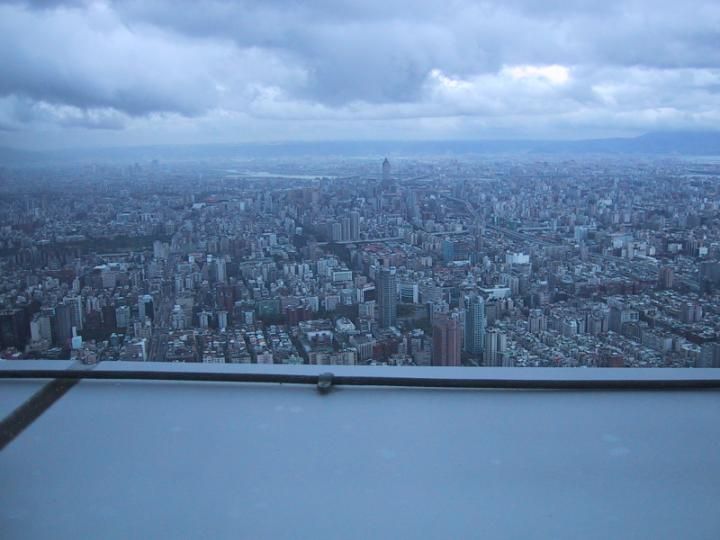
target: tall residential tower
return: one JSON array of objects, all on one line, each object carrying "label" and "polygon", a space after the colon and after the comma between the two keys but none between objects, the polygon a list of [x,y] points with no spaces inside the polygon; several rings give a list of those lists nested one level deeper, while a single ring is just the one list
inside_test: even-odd
[{"label": "tall residential tower", "polygon": [[396,270],[393,266],[392,268],[380,268],[378,274],[376,282],[377,292],[377,298],[379,313],[379,322],[381,328],[387,328],[396,324],[397,314],[397,293]]},{"label": "tall residential tower", "polygon": [[455,318],[445,315],[437,317],[433,324],[433,331],[432,336],[433,344],[432,365],[437,366],[461,366],[461,354],[462,328],[460,322]]},{"label": "tall residential tower", "polygon": [[465,351],[472,356],[478,357],[482,355],[484,351],[485,327],[486,327],[484,298],[476,294],[465,298],[466,309],[465,324]]}]

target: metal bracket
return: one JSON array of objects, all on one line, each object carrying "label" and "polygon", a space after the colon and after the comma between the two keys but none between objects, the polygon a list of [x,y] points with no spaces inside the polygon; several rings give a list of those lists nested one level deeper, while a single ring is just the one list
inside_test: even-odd
[{"label": "metal bracket", "polygon": [[318,375],[317,388],[318,392],[322,394],[326,394],[332,389],[334,376],[333,373],[328,372]]}]

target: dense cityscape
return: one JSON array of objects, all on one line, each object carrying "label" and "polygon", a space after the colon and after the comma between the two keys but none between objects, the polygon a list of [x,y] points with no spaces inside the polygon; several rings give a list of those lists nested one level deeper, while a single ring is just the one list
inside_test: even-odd
[{"label": "dense cityscape", "polygon": [[720,162],[709,158],[543,157],[529,155],[522,157],[258,159],[66,165],[0,168],[0,346],[2,358],[77,359],[89,364],[105,360],[226,363],[457,366],[720,367]]}]

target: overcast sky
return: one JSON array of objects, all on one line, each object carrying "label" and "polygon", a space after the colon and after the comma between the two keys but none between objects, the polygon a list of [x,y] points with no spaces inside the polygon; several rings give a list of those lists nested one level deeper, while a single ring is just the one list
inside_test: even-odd
[{"label": "overcast sky", "polygon": [[0,0],[0,145],[30,148],[109,145],[288,140],[387,139],[578,138],[637,134],[658,129],[704,129],[720,127],[720,0],[635,0],[622,2],[586,0],[511,0],[480,2],[467,0],[263,0],[259,1],[199,0],[40,1]]}]

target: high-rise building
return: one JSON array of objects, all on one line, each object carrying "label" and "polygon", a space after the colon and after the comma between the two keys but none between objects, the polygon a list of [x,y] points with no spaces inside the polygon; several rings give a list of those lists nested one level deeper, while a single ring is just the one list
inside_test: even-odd
[{"label": "high-rise building", "polygon": [[106,305],[101,308],[103,328],[108,331],[113,331],[117,328],[116,311],[114,306],[110,305]]},{"label": "high-rise building", "polygon": [[497,343],[496,335],[499,331],[491,329],[492,330],[487,331],[485,337],[483,360],[484,360],[483,364],[486,366],[496,366],[495,359],[496,361]]},{"label": "high-rise building", "polygon": [[496,365],[508,367],[512,367],[512,361],[509,359],[507,351],[507,334],[500,332],[496,335],[496,360],[495,358]]},{"label": "high-rise building", "polygon": [[145,317],[148,317],[152,320],[154,320],[154,312],[153,297],[150,295],[141,295],[138,299],[138,314],[141,321],[144,321]]},{"label": "high-rise building", "polygon": [[716,342],[706,342],[701,347],[701,351],[696,363],[696,367],[707,368],[720,368],[720,343]]},{"label": "high-rise building", "polygon": [[[186,320],[184,312],[180,305],[175,305],[171,314],[171,325],[174,330],[183,330],[186,326]],[[118,327],[121,325],[118,321]]]},{"label": "high-rise building", "polygon": [[703,316],[703,312],[702,307],[699,303],[688,302],[681,305],[680,310],[680,320],[685,323],[692,323],[701,321]]},{"label": "high-rise building", "polygon": [[77,330],[83,330],[83,320],[84,312],[83,308],[82,299],[80,296],[69,296],[64,298],[63,303],[70,307],[71,319],[71,326],[77,328]]},{"label": "high-rise building", "polygon": [[477,294],[473,294],[465,299],[466,310],[465,323],[465,351],[471,355],[479,357],[484,351],[485,326],[486,328],[484,299]]},{"label": "high-rise building", "polygon": [[350,240],[359,240],[360,236],[360,215],[358,211],[353,211],[349,213],[350,223]]},{"label": "high-rise building", "polygon": [[410,281],[401,281],[399,284],[399,289],[401,301],[405,303],[411,303],[415,304],[419,303],[419,288],[417,283]]},{"label": "high-rise building", "polygon": [[636,323],[639,319],[639,314],[637,310],[631,309],[625,306],[621,301],[615,300],[608,302],[610,308],[609,310],[608,329],[617,333],[622,333],[622,328],[625,323]]},{"label": "high-rise building", "polygon": [[528,321],[528,329],[530,333],[537,334],[545,331],[547,327],[547,323],[542,310],[538,309],[531,309],[529,314]]},{"label": "high-rise building", "polygon": [[446,239],[442,242],[441,250],[442,248],[442,257],[444,262],[448,263],[452,262],[455,258],[455,244],[452,240]]},{"label": "high-rise building", "polygon": [[427,311],[427,317],[431,325],[432,324],[436,316],[446,314],[449,312],[449,304],[443,300],[437,302],[429,301],[425,303]]},{"label": "high-rise building", "polygon": [[561,321],[560,330],[562,335],[569,338],[574,336],[578,334],[578,329],[577,320],[570,318],[566,318]]},{"label": "high-rise building", "polygon": [[329,240],[333,242],[343,241],[342,234],[342,224],[338,221],[333,221],[328,223],[327,224],[327,231],[328,229],[327,235]]},{"label": "high-rise building", "polygon": [[31,342],[47,341],[49,344],[52,340],[52,326],[50,317],[45,313],[37,313],[31,322],[30,330],[31,332]]},{"label": "high-rise building", "polygon": [[341,230],[341,241],[347,241],[351,240],[351,221],[349,216],[340,218]]},{"label": "high-rise building", "polygon": [[673,281],[674,275],[672,267],[668,266],[663,266],[659,269],[658,282],[658,287],[662,289],[671,289],[673,286]]},{"label": "high-rise building", "polygon": [[226,330],[228,323],[228,312],[223,310],[218,312],[218,329],[221,330]]},{"label": "high-rise building", "polygon": [[507,347],[507,338],[505,334],[496,329],[492,329],[487,332],[485,336],[484,361],[484,366],[503,366],[505,354]]},{"label": "high-rise building", "polygon": [[153,255],[155,259],[167,259],[168,257],[170,245],[166,243],[156,240],[153,244]]},{"label": "high-rise building", "polygon": [[26,345],[30,327],[23,310],[21,309],[13,309],[11,310],[3,310],[0,314],[0,348],[11,347],[15,347],[22,350]]},{"label": "high-rise building", "polygon": [[227,277],[226,262],[225,258],[221,256],[216,261],[216,265],[217,265],[216,269],[217,281],[221,283],[225,283],[227,281]]},{"label": "high-rise building", "polygon": [[408,351],[412,356],[414,361],[417,365],[424,366],[432,365],[432,352],[431,339],[429,339],[421,329],[414,329],[408,337]]},{"label": "high-rise building", "polygon": [[117,328],[124,329],[128,328],[130,320],[130,310],[128,306],[120,306],[115,310],[116,318],[116,324]]},{"label": "high-rise building", "polygon": [[382,179],[384,184],[386,184],[390,182],[391,176],[391,167],[390,163],[387,158],[385,158],[382,164]]},{"label": "high-rise building", "polygon": [[378,273],[377,281],[376,285],[377,289],[377,297],[380,328],[387,328],[396,324],[397,312],[397,294],[396,271],[393,266],[392,268],[381,268]]},{"label": "high-rise building", "polygon": [[699,264],[698,273],[698,279],[700,287],[702,291],[711,291],[720,284],[720,261],[704,261]]},{"label": "high-rise building", "polygon": [[72,318],[70,305],[62,303],[57,305],[55,308],[54,333],[55,343],[63,347],[68,345],[72,336]]},{"label": "high-rise building", "polygon": [[432,365],[437,366],[461,366],[461,360],[462,327],[456,318],[449,316],[442,316],[436,318],[433,324],[433,335],[432,333],[433,344]]}]

